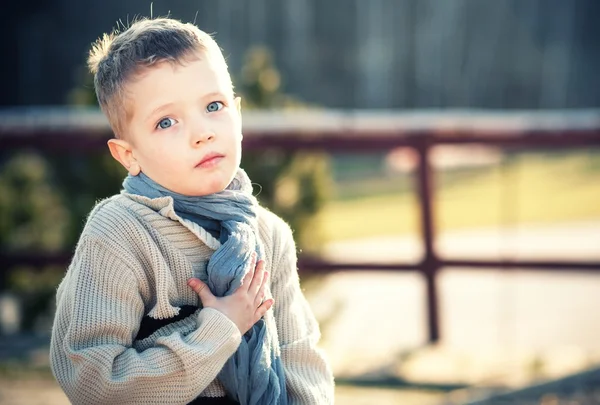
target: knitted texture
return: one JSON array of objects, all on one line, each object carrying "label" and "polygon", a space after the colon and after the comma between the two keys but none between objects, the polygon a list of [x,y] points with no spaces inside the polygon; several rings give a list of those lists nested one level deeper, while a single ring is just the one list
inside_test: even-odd
[{"label": "knitted texture", "polygon": [[[239,330],[225,315],[214,309],[202,308],[198,296],[186,284],[191,276],[207,281],[207,262],[221,243],[197,225],[176,215],[170,198],[152,199],[118,194],[99,203],[90,214],[67,272],[57,291],[57,309],[52,333],[50,359],[54,375],[73,404],[187,404],[198,396],[225,397],[224,387],[216,377],[227,361],[236,351],[241,341]],[[271,274],[269,288],[276,302],[272,310],[285,374],[289,404],[333,404],[333,379],[330,368],[322,352],[317,347],[319,328],[300,289],[296,265],[296,249],[289,227],[275,215],[261,208],[258,217],[259,236],[263,244],[267,271]],[[146,314],[159,320],[176,316],[183,305],[194,305],[201,308],[193,315],[161,328],[142,340],[135,340],[142,319]]]}]

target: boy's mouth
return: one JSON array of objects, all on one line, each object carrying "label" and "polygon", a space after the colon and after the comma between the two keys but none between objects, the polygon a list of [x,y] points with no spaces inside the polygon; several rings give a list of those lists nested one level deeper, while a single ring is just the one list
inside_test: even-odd
[{"label": "boy's mouth", "polygon": [[224,157],[224,155],[215,152],[211,152],[207,154],[202,158],[202,160],[194,167],[199,168],[199,167],[203,168],[206,168],[211,167],[219,163]]}]

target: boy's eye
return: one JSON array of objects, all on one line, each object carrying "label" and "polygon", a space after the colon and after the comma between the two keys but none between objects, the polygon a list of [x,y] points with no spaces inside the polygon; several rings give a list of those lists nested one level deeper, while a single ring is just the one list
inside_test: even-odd
[{"label": "boy's eye", "polygon": [[206,111],[209,112],[215,112],[220,110],[224,106],[222,102],[218,101],[214,101],[214,102],[209,103],[206,108]]},{"label": "boy's eye", "polygon": [[170,127],[175,124],[175,120],[174,120],[171,118],[164,118],[160,120],[157,125],[157,128],[166,129]]}]

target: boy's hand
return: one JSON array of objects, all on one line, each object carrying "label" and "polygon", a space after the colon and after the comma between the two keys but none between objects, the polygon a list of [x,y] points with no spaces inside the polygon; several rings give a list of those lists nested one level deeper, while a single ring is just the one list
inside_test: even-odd
[{"label": "boy's hand", "polygon": [[264,271],[264,261],[260,260],[256,266],[256,254],[253,254],[250,271],[245,275],[241,285],[233,294],[223,297],[215,297],[204,282],[194,277],[188,281],[188,285],[198,294],[204,307],[217,309],[224,314],[232,321],[236,324],[242,335],[248,331],[266,312],[272,306],[274,302],[273,298],[269,298],[264,301],[265,289],[268,272]]}]

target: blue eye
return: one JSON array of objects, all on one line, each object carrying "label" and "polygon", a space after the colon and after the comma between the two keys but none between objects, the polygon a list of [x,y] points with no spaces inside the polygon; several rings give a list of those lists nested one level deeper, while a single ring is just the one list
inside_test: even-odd
[{"label": "blue eye", "polygon": [[209,112],[215,112],[220,110],[225,105],[221,102],[219,101],[216,101],[209,103],[206,108],[206,111]]},{"label": "blue eye", "polygon": [[169,118],[164,118],[160,120],[157,125],[157,128],[166,129],[172,126],[175,122],[173,119]]}]

